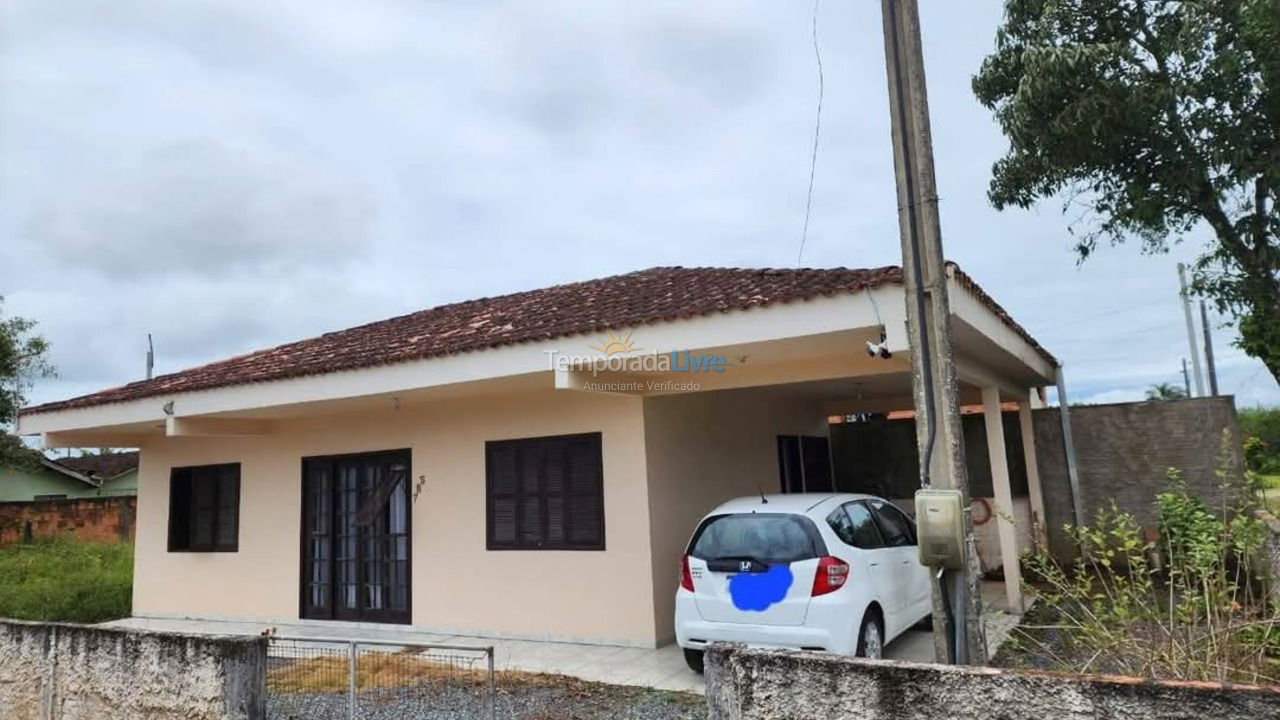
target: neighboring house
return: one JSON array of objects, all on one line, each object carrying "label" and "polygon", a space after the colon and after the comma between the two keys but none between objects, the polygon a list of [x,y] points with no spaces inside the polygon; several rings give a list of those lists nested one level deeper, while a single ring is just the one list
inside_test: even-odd
[{"label": "neighboring house", "polygon": [[122,452],[106,454],[52,459],[42,458],[32,467],[0,467],[0,502],[72,499],[137,494],[138,452]]},{"label": "neighboring house", "polygon": [[[828,417],[912,409],[911,370],[901,270],[773,270],[663,268],[433,308],[22,411],[18,432],[42,436],[46,446],[141,447],[133,608],[138,616],[411,624],[420,629],[484,635],[654,646],[670,642],[679,557],[698,517],[727,498],[764,491],[829,489]],[[961,401],[987,408],[991,465],[1002,512],[1009,488],[1000,407],[1011,400],[1028,421],[1037,389],[1054,383],[1055,360],[965,274],[949,265],[946,279]],[[1013,529],[999,536],[1007,575],[1017,576]],[[1030,471],[1031,510],[1043,518],[1037,477]],[[1029,468],[1035,469],[1033,436],[1023,433]],[[882,341],[890,357],[869,354],[867,343]]]},{"label": "neighboring house", "polygon": [[139,454],[136,450],[98,454],[88,454],[75,457],[56,458],[53,462],[88,476],[100,483],[95,496],[130,496],[137,495]]}]

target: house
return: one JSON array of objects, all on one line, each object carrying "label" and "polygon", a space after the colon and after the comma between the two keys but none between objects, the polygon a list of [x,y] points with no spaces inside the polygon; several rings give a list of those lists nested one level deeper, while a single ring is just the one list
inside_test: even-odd
[{"label": "house", "polygon": [[[913,408],[902,274],[900,268],[771,270],[662,267],[612,277],[445,305],[21,411],[18,432],[42,437],[46,446],[140,447],[134,609],[137,616],[413,625],[417,629],[463,634],[654,647],[670,642],[679,557],[698,517],[728,497],[761,492],[830,488],[829,418]],[[969,277],[952,264],[946,275],[961,400],[986,407],[1002,561],[1016,589],[1017,554],[1000,407],[1013,401],[1027,420],[1039,388],[1054,383],[1055,360]],[[1031,433],[1024,433],[1032,517],[1043,517]]]},{"label": "house", "polygon": [[29,467],[0,467],[0,502],[17,502],[129,495],[136,495],[138,455],[136,451],[51,459],[41,456],[33,458],[35,462]]}]

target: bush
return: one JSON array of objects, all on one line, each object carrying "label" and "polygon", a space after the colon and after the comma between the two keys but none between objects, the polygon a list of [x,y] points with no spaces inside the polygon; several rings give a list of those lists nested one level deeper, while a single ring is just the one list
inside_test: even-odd
[{"label": "bush", "polygon": [[1239,411],[1238,418],[1244,440],[1243,444],[1249,471],[1266,475],[1280,475],[1280,408],[1253,408]]},{"label": "bush", "polygon": [[[1133,515],[1110,506],[1089,526],[1068,529],[1082,554],[1073,566],[1064,568],[1045,555],[1028,558],[1028,576],[1037,582],[1038,606],[1015,635],[1015,646],[1004,659],[1012,664],[1079,672],[1101,672],[1170,679],[1223,682],[1280,683],[1280,611],[1269,606],[1252,563],[1264,542],[1266,530],[1251,512],[1252,493],[1238,493],[1241,503],[1213,509],[1191,494],[1180,472],[1169,471],[1169,489],[1156,497],[1160,532],[1150,539]],[[1232,497],[1231,488],[1247,481],[1231,467],[1230,454],[1224,452],[1218,473],[1226,497]]]},{"label": "bush", "polygon": [[60,539],[40,541],[29,545],[17,544],[0,547],[0,617],[40,621],[99,622],[130,616],[133,561],[133,546],[129,544],[111,544]]}]

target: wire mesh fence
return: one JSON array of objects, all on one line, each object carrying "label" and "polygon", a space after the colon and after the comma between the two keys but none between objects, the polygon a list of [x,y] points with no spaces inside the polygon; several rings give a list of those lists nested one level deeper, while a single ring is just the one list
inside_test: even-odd
[{"label": "wire mesh fence", "polygon": [[472,718],[490,720],[494,717],[494,648],[287,637],[271,638],[267,670],[267,717],[272,720],[374,720],[410,718],[417,720]]}]

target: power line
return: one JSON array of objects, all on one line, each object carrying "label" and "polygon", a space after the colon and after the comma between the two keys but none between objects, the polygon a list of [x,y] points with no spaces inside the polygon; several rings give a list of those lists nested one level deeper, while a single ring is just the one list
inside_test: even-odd
[{"label": "power line", "polygon": [[821,119],[824,91],[824,76],[818,36],[818,15],[820,0],[815,0],[812,13],[812,42],[817,65],[818,81],[818,95],[813,143],[812,147],[810,171],[807,194],[805,215],[801,239],[797,257],[797,267],[801,266],[811,215],[815,177],[821,125]]},{"label": "power line", "polygon": [[1244,391],[1250,388],[1262,370],[1266,369],[1265,364],[1256,370],[1249,378],[1248,380],[1241,384],[1235,394],[1243,394]]},{"label": "power line", "polygon": [[[1064,322],[1056,322],[1047,326],[1041,325],[1036,325],[1038,334],[1043,333],[1046,329],[1053,330],[1079,326],[1084,324],[1095,323],[1100,319],[1130,313],[1159,305],[1164,307],[1166,300],[1160,299],[1095,313]],[[1027,323],[1032,326],[1036,323]]]}]

